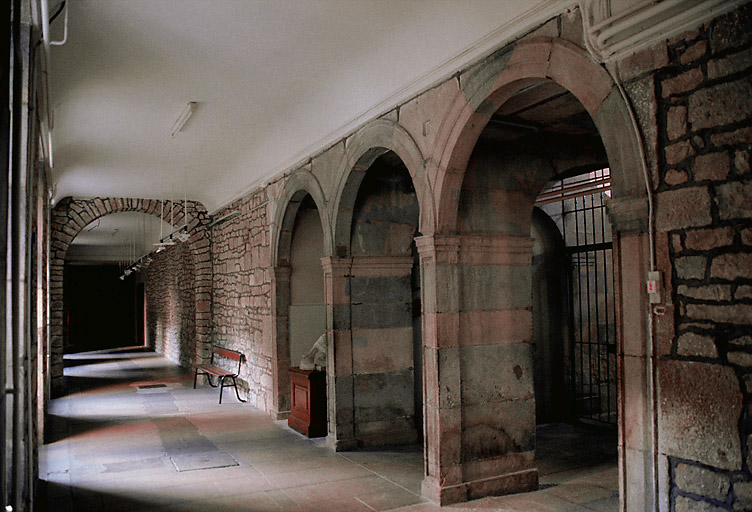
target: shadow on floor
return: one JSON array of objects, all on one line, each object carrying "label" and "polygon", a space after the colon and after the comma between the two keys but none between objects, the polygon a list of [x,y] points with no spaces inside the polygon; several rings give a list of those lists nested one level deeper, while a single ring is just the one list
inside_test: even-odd
[{"label": "shadow on floor", "polygon": [[[68,512],[92,510],[154,512],[207,511],[373,512],[399,509],[403,512],[433,512],[441,510],[420,496],[424,469],[421,445],[388,450],[335,453],[324,447],[322,440],[308,440],[250,405],[232,401],[217,404],[217,390],[203,385],[194,391],[191,374],[154,354],[141,351],[104,351],[94,354],[79,354],[73,359],[87,364],[65,367],[67,382],[77,388],[49,403],[48,442],[40,448],[39,510]],[[614,458],[604,447],[614,441],[561,423],[539,427],[537,463],[540,471],[541,491],[484,499],[446,507],[450,510],[567,511],[618,510],[618,485]]]}]

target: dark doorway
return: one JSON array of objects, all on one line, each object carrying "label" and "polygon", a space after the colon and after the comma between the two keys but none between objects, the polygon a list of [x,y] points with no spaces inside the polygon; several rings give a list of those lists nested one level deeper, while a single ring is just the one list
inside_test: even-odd
[{"label": "dark doorway", "polygon": [[143,328],[139,331],[137,318],[141,318],[143,324],[143,306],[138,310],[138,285],[134,279],[119,280],[121,271],[117,265],[66,265],[64,275],[65,329],[65,352],[69,353],[130,346],[142,344]]}]

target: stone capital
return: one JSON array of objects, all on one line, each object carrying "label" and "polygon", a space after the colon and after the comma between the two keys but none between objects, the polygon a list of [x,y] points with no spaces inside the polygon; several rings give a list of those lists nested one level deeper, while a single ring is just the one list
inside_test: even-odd
[{"label": "stone capital", "polygon": [[343,277],[349,275],[352,264],[352,258],[341,258],[329,256],[320,259],[325,274],[331,276],[338,276]]},{"label": "stone capital", "polygon": [[534,241],[531,237],[500,235],[467,235],[460,238],[459,260],[460,264],[477,265],[493,265],[516,266],[528,265],[531,263],[532,251]]},{"label": "stone capital", "polygon": [[456,235],[428,235],[415,238],[416,246],[422,263],[428,263],[435,262],[436,264],[447,263],[457,263],[460,243],[460,237]]},{"label": "stone capital", "polygon": [[352,258],[351,275],[359,277],[389,277],[410,275],[414,263],[412,256],[356,256]]},{"label": "stone capital", "polygon": [[628,197],[611,199],[606,202],[606,209],[614,231],[624,233],[643,233],[648,231],[648,221],[649,209],[648,202],[646,197],[638,196],[640,197]]}]

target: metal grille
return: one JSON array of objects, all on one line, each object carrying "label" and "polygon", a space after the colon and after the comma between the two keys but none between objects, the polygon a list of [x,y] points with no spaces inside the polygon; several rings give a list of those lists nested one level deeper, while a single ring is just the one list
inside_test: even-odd
[{"label": "metal grille", "polygon": [[605,200],[610,197],[610,174],[608,168],[584,175],[562,180],[551,185],[539,197],[540,202],[560,204],[560,226],[570,266],[568,279],[570,352],[569,359],[575,417],[586,421],[615,425],[617,420],[615,303],[611,229],[605,211]]}]

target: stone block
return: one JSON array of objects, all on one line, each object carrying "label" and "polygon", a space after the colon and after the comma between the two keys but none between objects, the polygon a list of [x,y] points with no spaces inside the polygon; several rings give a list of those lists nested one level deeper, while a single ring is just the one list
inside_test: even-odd
[{"label": "stone block", "polygon": [[737,378],[732,368],[715,364],[683,361],[664,360],[658,363],[658,404],[659,448],[662,453],[726,470],[740,470],[742,462],[738,425],[742,407],[742,399]]},{"label": "stone block", "polygon": [[734,293],[734,297],[736,300],[743,299],[752,299],[752,286],[746,285],[739,285]]},{"label": "stone block", "polygon": [[728,176],[730,169],[730,160],[727,153],[723,152],[716,152],[703,155],[700,155],[695,158],[693,168],[695,181],[702,181],[707,180],[716,181],[725,180]]},{"label": "stone block", "polygon": [[708,502],[704,501],[699,501],[683,496],[675,496],[675,505],[674,512],[725,512],[727,509],[719,507]]},{"label": "stone block", "polygon": [[459,346],[468,346],[500,343],[504,344],[524,342],[532,340],[532,313],[530,309],[509,309],[489,311],[471,311],[459,313]]},{"label": "stone block", "polygon": [[665,157],[667,165],[675,165],[688,157],[694,155],[694,150],[689,141],[685,140],[666,146],[665,149]]},{"label": "stone block", "polygon": [[460,352],[458,348],[441,348],[431,360],[427,354],[424,360],[425,392],[428,400],[429,394],[433,403],[444,409],[456,407],[461,404],[461,379]]},{"label": "stone block", "polygon": [[699,67],[695,67],[675,77],[663,80],[661,84],[662,95],[665,99],[670,96],[687,92],[696,89],[702,82],[704,78],[702,71]]},{"label": "stone block", "polygon": [[529,452],[535,449],[535,409],[534,398],[524,400],[518,400],[469,406],[463,407],[462,442],[462,461],[466,462],[503,456],[508,454]]},{"label": "stone block", "polygon": [[353,302],[374,303],[409,303],[412,299],[412,293],[411,278],[408,274],[404,276],[382,277],[352,277],[350,280],[350,295]]},{"label": "stone block", "polygon": [[731,289],[730,285],[711,285],[695,286],[679,285],[677,288],[677,294],[679,295],[696,299],[711,301],[726,301],[731,300]]},{"label": "stone block", "polygon": [[683,491],[722,502],[726,501],[731,486],[728,477],[722,474],[697,466],[679,463],[674,470],[674,483]]},{"label": "stone block", "polygon": [[535,197],[528,192],[482,189],[471,189],[463,188],[460,193],[458,218],[459,230],[464,233],[474,233],[481,232],[497,234],[507,234],[517,236],[530,236],[530,218]]},{"label": "stone block", "polygon": [[[505,47],[486,58],[459,76],[460,87],[472,108],[477,109],[487,97],[496,78],[506,67],[514,53],[518,59],[522,58],[513,47]],[[541,58],[546,59],[550,53],[550,44],[541,44],[532,46],[529,42],[526,46],[529,51],[525,53],[523,60],[537,60]],[[535,59],[536,53],[545,53],[545,56]]]},{"label": "stone block", "polygon": [[530,267],[474,266],[464,265],[459,268],[461,285],[460,304],[460,311],[489,310],[524,308],[530,307],[531,300]]},{"label": "stone block", "polygon": [[714,53],[744,45],[752,39],[752,31],[748,30],[752,22],[752,8],[748,4],[722,15],[713,22],[710,34],[711,48]]},{"label": "stone block", "polygon": [[749,100],[752,95],[752,77],[747,77],[733,82],[719,84],[714,86],[698,90],[689,97],[688,110],[688,120],[692,131],[711,128],[746,120],[752,117],[752,104]]},{"label": "stone block", "polygon": [[719,215],[722,219],[733,219],[738,218],[747,219],[752,217],[752,182],[730,182],[716,187],[716,195],[715,200],[718,205]]},{"label": "stone block", "polygon": [[691,187],[662,192],[656,195],[656,228],[661,231],[707,226],[712,222],[710,197],[707,189],[703,187]]},{"label": "stone block", "polygon": [[701,280],[705,278],[707,260],[705,256],[689,256],[685,257],[677,258],[674,263],[674,264],[678,279],[696,279]]},{"label": "stone block", "polygon": [[720,228],[692,230],[686,232],[684,245],[688,249],[702,251],[730,245],[733,243],[734,232],[732,228],[728,227]]},{"label": "stone block", "polygon": [[628,449],[641,449],[644,443],[645,433],[648,429],[649,414],[648,409],[647,375],[645,358],[639,357],[625,356],[621,370],[625,384],[623,393],[620,400],[623,405],[623,413],[624,421],[620,439]]},{"label": "stone block", "polygon": [[352,358],[353,372],[357,374],[374,373],[381,373],[391,371],[413,369],[413,328],[366,329],[352,328]]},{"label": "stone block", "polygon": [[465,462],[462,466],[464,481],[470,481],[481,480],[507,474],[530,470],[535,467],[535,455],[534,451],[526,451],[528,452],[508,453],[499,457],[475,460]]},{"label": "stone block", "polygon": [[619,63],[620,74],[623,80],[629,80],[640,75],[650,72],[668,65],[669,60],[667,48],[665,40],[656,43],[652,46],[634,53],[622,59]]},{"label": "stone block", "polygon": [[565,12],[560,15],[560,20],[561,32],[560,37],[573,43],[580,47],[584,47],[584,40],[583,25],[581,15],[578,7],[569,11]]},{"label": "stone block", "polygon": [[336,173],[332,172],[333,169],[339,169],[343,163],[345,156],[345,146],[343,142],[338,142],[319,155],[313,158],[311,165],[311,171],[321,185],[324,196],[327,200],[332,197],[335,192],[334,188],[335,186]]},{"label": "stone block", "polygon": [[688,332],[680,336],[677,341],[677,354],[685,356],[695,356],[713,358],[717,358],[718,354],[716,346],[712,338],[694,333]]},{"label": "stone block", "polygon": [[727,355],[728,361],[732,364],[740,366],[747,369],[752,368],[752,354],[745,352],[740,352],[730,351]]},{"label": "stone block", "polygon": [[711,263],[710,272],[711,278],[715,278],[729,280],[734,280],[739,278],[746,279],[752,279],[752,254],[748,253],[727,253],[714,257]]},{"label": "stone block", "polygon": [[733,484],[734,499],[733,504],[735,512],[743,512],[752,510],[752,482],[744,482],[738,481]]},{"label": "stone block", "polygon": [[674,140],[687,134],[687,108],[681,104],[676,106],[672,107],[668,110],[667,119],[667,135],[669,140]]},{"label": "stone block", "polygon": [[750,172],[750,153],[742,150],[737,150],[734,155],[734,166],[736,173],[741,175],[746,174]]},{"label": "stone block", "polygon": [[416,136],[416,143],[424,156],[430,155],[434,145],[441,121],[459,92],[458,82],[454,80],[448,80],[437,87],[429,90],[400,107],[400,123],[411,135]]},{"label": "stone block", "polygon": [[684,52],[681,54],[680,59],[681,64],[688,64],[697,60],[701,58],[706,55],[707,50],[708,46],[707,41],[700,40],[686,48]]},{"label": "stone block", "polygon": [[356,375],[353,376],[354,415],[355,423],[389,420],[402,417],[412,417],[414,413],[414,400],[413,396],[414,382],[414,375],[412,370],[385,373]]},{"label": "stone block", "polygon": [[664,182],[669,186],[673,186],[685,183],[689,180],[686,171],[682,170],[670,169],[666,174],[664,178]]},{"label": "stone block", "polygon": [[412,305],[409,303],[387,303],[385,304],[355,304],[351,305],[352,325],[353,328],[385,328],[412,327]]},{"label": "stone block", "polygon": [[744,71],[752,67],[752,50],[748,49],[720,58],[711,60],[707,64],[708,79],[715,79]]},{"label": "stone block", "polygon": [[460,360],[462,380],[461,393],[463,404],[477,404],[531,398],[534,392],[533,387],[533,366],[532,345],[528,343],[520,343],[508,345],[483,345],[460,348]]}]

